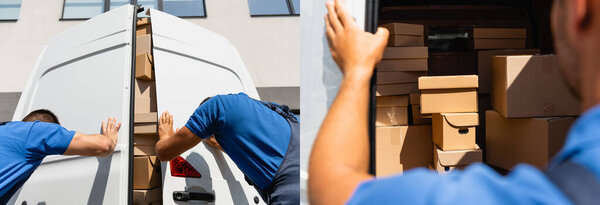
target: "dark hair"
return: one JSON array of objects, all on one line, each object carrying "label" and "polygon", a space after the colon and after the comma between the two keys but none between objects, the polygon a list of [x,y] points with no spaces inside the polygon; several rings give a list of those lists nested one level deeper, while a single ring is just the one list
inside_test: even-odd
[{"label": "dark hair", "polygon": [[56,115],[50,111],[45,109],[39,109],[34,111],[33,111],[26,116],[24,117],[22,121],[29,122],[39,121],[44,122],[60,124],[58,119]]},{"label": "dark hair", "polygon": [[204,99],[200,104],[200,105],[204,104],[204,103],[212,98],[213,97],[208,97]]}]

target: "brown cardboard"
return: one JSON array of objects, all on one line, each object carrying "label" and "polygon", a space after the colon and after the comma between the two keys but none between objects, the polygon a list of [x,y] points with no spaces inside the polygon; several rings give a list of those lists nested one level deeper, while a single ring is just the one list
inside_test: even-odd
[{"label": "brown cardboard", "polygon": [[478,39],[525,39],[527,34],[527,30],[524,28],[474,28],[473,31],[473,38]]},{"label": "brown cardboard", "polygon": [[394,46],[415,47],[420,47],[425,46],[424,40],[424,36],[420,36],[402,35],[390,35],[389,38],[388,42],[388,46]]},{"label": "brown cardboard", "polygon": [[400,95],[404,95],[412,93],[418,92],[418,83],[404,83],[400,84],[394,84],[376,85],[376,96],[385,96]]},{"label": "brown cardboard", "polygon": [[469,75],[465,76],[437,76],[419,77],[419,87],[421,92],[420,101],[421,113],[425,114],[442,113],[470,113],[477,112],[477,94],[476,90],[478,81],[477,76],[473,75]]},{"label": "brown cardboard", "polygon": [[399,35],[397,34],[406,35],[423,36],[424,34],[424,27],[425,26],[416,24],[398,23],[387,23],[389,24],[384,24],[380,26],[388,29],[390,33],[390,35]]},{"label": "brown cardboard", "polygon": [[473,163],[482,162],[482,150],[478,148],[471,150],[464,150],[442,151],[439,147],[435,146],[433,154],[434,158],[434,165],[438,165],[446,167],[451,166],[467,166]]},{"label": "brown cardboard", "polygon": [[432,120],[433,134],[433,142],[441,149],[445,151],[454,150],[466,150],[477,149],[476,140],[476,126],[479,124],[478,113],[435,113]]},{"label": "brown cardboard", "polygon": [[156,99],[152,98],[140,97],[136,97],[135,100],[135,109],[134,107],[135,113],[142,113],[157,112],[157,108]]},{"label": "brown cardboard", "polygon": [[149,34],[145,35],[139,36],[136,37],[136,56],[141,54],[148,53],[152,54],[151,49],[151,44],[152,46],[151,39],[151,35]]},{"label": "brown cardboard", "polygon": [[431,115],[427,115],[421,114],[420,107],[419,103],[415,105],[411,105],[412,107],[412,121],[413,125],[423,125],[432,124],[432,117]]},{"label": "brown cardboard", "polygon": [[486,94],[490,93],[491,88],[491,84],[492,78],[491,80],[492,64],[492,57],[498,55],[531,55],[540,53],[540,49],[504,49],[502,50],[486,50],[478,51],[477,56],[478,54],[478,68],[479,86],[478,93],[482,94]]},{"label": "brown cardboard", "polygon": [[404,107],[408,106],[408,104],[409,96],[405,95],[400,95],[402,96],[380,96],[376,97],[376,107]]},{"label": "brown cardboard", "polygon": [[427,73],[422,71],[418,72],[410,72],[400,71],[398,72],[378,72],[376,73],[377,77],[377,84],[387,84],[408,83],[417,83],[419,77],[427,75],[425,74]]},{"label": "brown cardboard", "polygon": [[429,67],[428,70],[428,75],[433,76],[461,75],[472,75],[477,73],[477,69],[476,60],[477,62],[476,52],[433,52],[429,54],[428,63]]},{"label": "brown cardboard", "polygon": [[376,106],[376,126],[387,126],[408,125],[408,96],[404,95],[405,96],[385,96],[377,97]]},{"label": "brown cardboard", "polygon": [[478,50],[481,49],[522,49],[526,48],[526,39],[474,39],[474,49]]},{"label": "brown cardboard", "polygon": [[155,149],[155,145],[135,145],[134,148],[134,156],[155,156],[156,154]]},{"label": "brown cardboard", "polygon": [[152,80],[152,68],[153,60],[152,56],[148,53],[144,53],[144,54],[137,55],[136,58],[135,75],[136,79],[147,80]]},{"label": "brown cardboard", "polygon": [[376,176],[385,176],[402,172],[417,167],[425,167],[432,163],[432,154],[431,149],[432,145],[431,136],[431,126],[395,126],[391,127],[376,127],[376,143],[375,156]]},{"label": "brown cardboard", "polygon": [[156,86],[155,81],[142,80],[136,79],[135,82],[135,97],[155,98],[156,98]]},{"label": "brown cardboard", "polygon": [[134,162],[133,185],[133,189],[152,189],[160,186],[161,181],[160,168],[160,163],[156,156],[144,156],[142,157],[134,157]]},{"label": "brown cardboard", "polygon": [[409,101],[411,105],[419,105],[420,103],[420,93],[411,93],[409,96]]},{"label": "brown cardboard", "polygon": [[527,163],[542,169],[546,167],[549,161],[562,147],[570,127],[574,122],[576,118],[572,117],[532,118],[506,119],[494,110],[487,110],[486,115],[486,163],[508,170],[520,163]]},{"label": "brown cardboard", "polygon": [[377,66],[377,71],[379,72],[394,71],[427,71],[428,69],[428,60],[425,58],[421,59],[396,59],[382,60]]},{"label": "brown cardboard", "polygon": [[138,18],[136,22],[136,23],[138,27],[140,26],[149,25],[151,21],[149,17],[144,17],[146,18]]},{"label": "brown cardboard", "polygon": [[158,119],[158,117],[156,112],[153,112],[149,113],[135,113],[134,118],[134,123],[157,123]]},{"label": "brown cardboard", "polygon": [[151,25],[147,24],[148,25],[143,25],[139,26],[139,24],[136,29],[136,36],[140,36],[144,35],[151,34]]},{"label": "brown cardboard", "polygon": [[383,54],[383,59],[423,59],[428,58],[428,47],[386,47]]},{"label": "brown cardboard", "polygon": [[134,126],[134,134],[156,134],[157,132],[157,127],[158,127],[157,123],[136,123]]},{"label": "brown cardboard", "polygon": [[147,134],[143,135],[137,134],[139,135],[134,135],[134,145],[147,146],[155,146],[159,139],[158,135],[154,134]]},{"label": "brown cardboard", "polygon": [[571,93],[559,70],[556,57],[552,55],[523,55],[521,56],[495,56],[492,61],[493,62],[492,77],[492,107],[505,117],[509,118],[532,117],[569,116],[576,116],[580,114],[580,103]]},{"label": "brown cardboard", "polygon": [[466,168],[468,166],[446,166],[446,167],[438,165],[439,164],[434,164],[432,168],[434,170],[438,172],[438,174],[443,175],[445,175],[455,170],[462,170]]},{"label": "brown cardboard", "polygon": [[150,190],[133,190],[133,204],[136,205],[145,205],[160,201],[162,200],[162,188],[158,187]]}]

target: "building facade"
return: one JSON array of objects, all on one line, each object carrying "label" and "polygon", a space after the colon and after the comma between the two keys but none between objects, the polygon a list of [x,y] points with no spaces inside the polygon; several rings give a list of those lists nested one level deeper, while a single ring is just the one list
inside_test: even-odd
[{"label": "building facade", "polygon": [[226,37],[238,50],[255,84],[262,99],[288,105],[293,109],[299,110],[299,87],[300,83],[299,56],[299,0],[138,0],[6,0],[0,2],[0,121],[10,120],[20,96],[43,48],[54,36],[92,17],[124,4],[137,4],[143,7],[157,9],[180,17]]}]

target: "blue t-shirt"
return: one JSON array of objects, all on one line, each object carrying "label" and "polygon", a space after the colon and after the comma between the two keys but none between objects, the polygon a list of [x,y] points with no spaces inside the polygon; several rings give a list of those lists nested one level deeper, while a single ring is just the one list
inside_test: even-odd
[{"label": "blue t-shirt", "polygon": [[[479,163],[473,165],[462,171],[454,171],[445,176],[439,176],[435,172],[424,169],[411,170],[402,175],[374,179],[362,182],[355,190],[347,204],[395,204],[399,203],[408,204],[505,204],[571,204],[568,198],[539,170],[529,165],[524,164],[518,165],[506,176],[501,176],[484,164]],[[564,146],[551,162],[549,166],[556,166],[563,161],[568,160],[580,164],[597,177],[600,184],[600,105],[582,115],[571,128]]]},{"label": "blue t-shirt", "polygon": [[25,182],[47,155],[56,155],[63,154],[68,147],[75,133],[74,131],[69,131],[57,124],[41,122],[22,122],[11,122],[0,127],[0,204],[5,204],[12,196]]},{"label": "blue t-shirt", "polygon": [[249,97],[243,93],[237,94],[217,95],[199,106],[187,122],[186,127],[196,135],[203,139],[207,138],[214,134],[215,138],[222,148],[255,185],[261,189],[268,187],[272,182],[273,178],[284,158],[288,147],[291,135],[291,129],[286,119],[279,114],[263,105],[262,103]]}]

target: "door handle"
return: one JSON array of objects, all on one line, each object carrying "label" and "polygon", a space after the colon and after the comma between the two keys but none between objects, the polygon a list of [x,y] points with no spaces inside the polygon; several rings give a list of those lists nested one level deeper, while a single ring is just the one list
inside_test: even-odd
[{"label": "door handle", "polygon": [[178,191],[174,191],[173,194],[173,199],[176,201],[181,201],[198,200],[210,202],[214,202],[215,200],[215,194],[211,193],[202,192],[198,192]]}]

